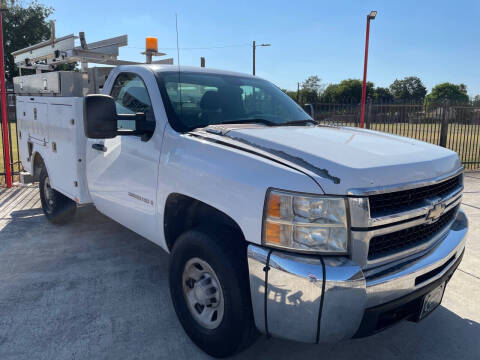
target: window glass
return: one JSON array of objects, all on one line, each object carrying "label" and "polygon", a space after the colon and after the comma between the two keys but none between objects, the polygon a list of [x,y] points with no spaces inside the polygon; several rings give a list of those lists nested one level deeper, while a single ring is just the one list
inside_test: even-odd
[{"label": "window glass", "polygon": [[[148,122],[155,122],[153,110],[148,92],[144,83],[138,75],[130,73],[121,73],[115,80],[114,84],[111,91],[111,95],[115,102],[116,108],[118,114],[133,114],[141,112],[145,114],[145,120]],[[118,120],[118,129],[124,129],[135,130],[135,120]]]},{"label": "window glass", "polygon": [[179,128],[188,130],[213,124],[246,120],[263,119],[279,125],[283,123],[295,121],[302,121],[310,119],[303,109],[276,86],[265,80],[252,77],[246,77],[230,75],[187,72],[178,73],[172,72],[160,72],[156,75],[161,78],[160,85],[165,91],[164,101],[170,108],[169,121],[172,116],[174,121],[181,123]]}]

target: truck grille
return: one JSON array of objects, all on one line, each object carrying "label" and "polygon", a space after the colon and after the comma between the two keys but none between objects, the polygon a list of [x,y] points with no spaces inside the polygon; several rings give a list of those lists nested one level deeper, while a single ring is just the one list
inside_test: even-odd
[{"label": "truck grille", "polygon": [[370,217],[378,217],[382,215],[401,211],[404,209],[417,206],[421,206],[425,199],[438,196],[439,197],[443,197],[462,185],[462,174],[442,182],[428,186],[401,191],[369,196],[370,212]]},{"label": "truck grille", "polygon": [[458,208],[458,206],[443,214],[435,223],[429,224],[424,224],[391,233],[373,237],[370,241],[368,256],[369,260],[375,259],[389,254],[389,253],[402,251],[422,244],[426,242],[445,227],[454,217]]}]

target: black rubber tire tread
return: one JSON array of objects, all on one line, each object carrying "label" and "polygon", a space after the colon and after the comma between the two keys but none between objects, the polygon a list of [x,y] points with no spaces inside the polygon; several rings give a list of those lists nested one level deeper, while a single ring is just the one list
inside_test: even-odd
[{"label": "black rubber tire tread", "polygon": [[[186,232],[179,236],[174,245],[170,258],[170,267],[169,276],[170,292],[176,313],[186,333],[197,346],[213,357],[222,358],[230,356],[241,351],[252,344],[258,336],[258,332],[254,324],[250,293],[247,260],[247,243],[230,229],[220,229],[198,228]],[[223,320],[217,328],[212,330],[206,329],[196,322],[188,309],[182,290],[182,274],[185,263],[194,256],[202,259],[210,265],[216,273],[221,285],[224,296],[225,308]]]},{"label": "black rubber tire tread", "polygon": [[54,196],[53,200],[54,204],[52,210],[47,206],[46,199],[44,191],[44,186],[45,180],[48,176],[48,174],[45,167],[43,167],[40,173],[39,182],[40,197],[43,211],[45,215],[50,222],[58,225],[62,225],[67,223],[72,220],[76,212],[77,207],[75,202],[69,198],[57,191],[52,189],[54,192]]}]

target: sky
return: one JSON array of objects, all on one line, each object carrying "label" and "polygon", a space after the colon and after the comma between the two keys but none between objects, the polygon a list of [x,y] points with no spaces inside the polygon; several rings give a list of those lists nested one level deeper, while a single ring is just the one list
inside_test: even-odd
[{"label": "sky", "polygon": [[363,75],[366,15],[372,10],[378,10],[377,17],[371,24],[368,70],[368,80],[379,86],[389,86],[394,80],[410,76],[419,76],[429,91],[436,84],[443,82],[466,83],[470,97],[480,93],[480,0],[399,1],[339,0],[335,1],[231,0],[170,1],[152,0],[39,0],[55,9],[51,19],[55,19],[57,36],[85,31],[87,43],[124,34],[129,35],[129,46],[120,49],[120,59],[144,62],[143,50],[146,36],[158,37],[159,51],[165,52],[177,62],[175,13],[178,17],[180,64],[199,66],[201,56],[205,57],[207,67],[252,73],[252,40],[258,43],[270,43],[271,47],[257,47],[256,74],[283,88],[295,90],[298,84],[311,75],[318,75],[325,85],[349,78],[361,79]]}]

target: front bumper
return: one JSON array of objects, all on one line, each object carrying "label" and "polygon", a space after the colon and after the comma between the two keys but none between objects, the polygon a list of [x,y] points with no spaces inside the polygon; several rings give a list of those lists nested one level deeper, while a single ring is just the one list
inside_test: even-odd
[{"label": "front bumper", "polygon": [[382,310],[391,311],[416,299],[437,282],[447,281],[458,265],[463,254],[468,224],[465,214],[460,210],[450,229],[431,251],[422,257],[372,275],[363,272],[361,268],[346,257],[322,257],[291,254],[254,245],[248,246],[248,261],[252,302],[255,324],[260,331],[269,335],[309,343],[332,342],[372,333],[382,329],[377,320],[383,315]]}]

